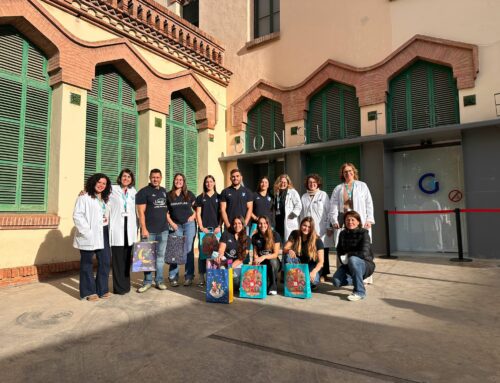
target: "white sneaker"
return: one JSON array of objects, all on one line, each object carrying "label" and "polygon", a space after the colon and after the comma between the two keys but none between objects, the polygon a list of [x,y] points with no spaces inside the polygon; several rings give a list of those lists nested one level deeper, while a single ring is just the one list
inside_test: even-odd
[{"label": "white sneaker", "polygon": [[275,290],[270,290],[269,293],[269,295],[277,295],[277,291]]},{"label": "white sneaker", "polygon": [[346,298],[350,301],[358,301],[364,299],[364,297],[354,293],[350,295]]}]

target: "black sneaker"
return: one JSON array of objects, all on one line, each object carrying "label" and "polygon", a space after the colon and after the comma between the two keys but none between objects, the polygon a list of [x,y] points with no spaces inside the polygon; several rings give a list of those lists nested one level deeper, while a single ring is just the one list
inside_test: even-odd
[{"label": "black sneaker", "polygon": [[179,285],[178,281],[175,279],[169,279],[170,286],[173,287],[178,287]]}]

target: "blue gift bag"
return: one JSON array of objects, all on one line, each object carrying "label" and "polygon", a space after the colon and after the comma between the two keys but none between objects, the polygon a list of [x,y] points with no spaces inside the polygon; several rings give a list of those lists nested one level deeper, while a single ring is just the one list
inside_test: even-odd
[{"label": "blue gift bag", "polygon": [[311,298],[311,290],[310,281],[309,268],[308,264],[291,263],[287,263],[285,266],[284,277],[285,275],[285,286],[284,294],[286,297],[301,298]]},{"label": "blue gift bag", "polygon": [[265,265],[252,266],[248,265],[243,265],[242,267],[240,281],[240,298],[264,299],[267,294],[267,266]]},{"label": "blue gift bag", "polygon": [[206,301],[213,303],[224,303],[228,304],[233,302],[233,268],[216,269],[210,268],[212,269],[207,269],[206,278],[207,278],[206,291]]},{"label": "blue gift bag", "polygon": [[157,241],[150,241],[148,242],[138,242],[134,243],[133,248],[132,272],[151,271],[156,271]]}]

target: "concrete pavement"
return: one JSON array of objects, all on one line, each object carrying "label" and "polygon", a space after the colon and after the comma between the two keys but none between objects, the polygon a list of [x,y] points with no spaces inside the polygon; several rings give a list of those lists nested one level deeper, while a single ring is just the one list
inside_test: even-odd
[{"label": "concrete pavement", "polygon": [[[222,382],[246,381],[257,382],[500,382],[500,301],[498,294],[500,283],[500,261],[476,261],[466,264],[450,263],[447,257],[404,256],[396,260],[376,260],[377,270],[365,301],[348,302],[349,289],[334,289],[331,283],[324,283],[309,301],[275,296],[262,301],[237,299],[230,306],[204,303],[204,292],[196,287],[179,287],[161,291],[152,289],[143,294],[132,293],[93,303],[78,300],[78,274],[43,283],[0,289],[2,331],[0,335],[0,376],[2,382]],[[133,274],[135,287],[140,285],[141,274]]]}]

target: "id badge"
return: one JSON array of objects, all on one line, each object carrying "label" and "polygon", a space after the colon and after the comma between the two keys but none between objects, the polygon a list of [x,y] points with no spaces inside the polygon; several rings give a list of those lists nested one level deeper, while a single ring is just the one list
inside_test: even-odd
[{"label": "id badge", "polygon": [[121,213],[122,217],[128,217],[129,215],[129,213],[127,212],[123,212]]},{"label": "id badge", "polygon": [[281,214],[280,210],[276,210],[275,215],[277,216]]}]

